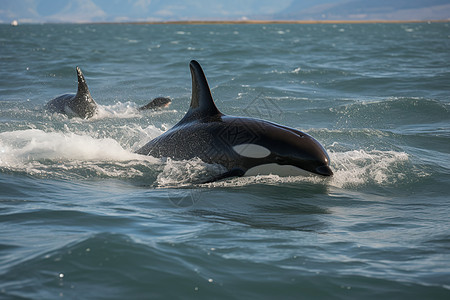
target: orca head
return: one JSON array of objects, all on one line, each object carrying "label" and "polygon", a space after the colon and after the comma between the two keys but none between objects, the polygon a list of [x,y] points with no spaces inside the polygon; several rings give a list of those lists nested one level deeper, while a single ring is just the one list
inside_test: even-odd
[{"label": "orca head", "polygon": [[157,97],[148,103],[148,104],[138,108],[138,110],[142,111],[143,110],[155,110],[163,108],[167,108],[171,103],[172,102],[171,99],[164,97]]},{"label": "orca head", "polygon": [[76,68],[78,81],[78,88],[77,93],[74,98],[69,105],[70,110],[77,114],[82,118],[86,119],[92,117],[96,113],[97,109],[97,104],[91,96],[90,92],[81,69],[77,66]]},{"label": "orca head", "polygon": [[277,144],[272,153],[277,164],[293,166],[312,173],[324,176],[331,176],[333,173],[329,165],[330,163],[330,159],[326,151],[318,141],[309,135],[296,129],[280,126],[280,130],[277,131],[278,140]]},{"label": "orca head", "polygon": [[298,130],[273,123],[265,121],[252,119],[246,126],[250,131],[252,128],[258,128],[258,138],[252,142],[233,146],[233,150],[246,159],[247,159],[247,168],[246,175],[269,174],[275,174],[283,176],[291,176],[304,175],[312,173],[324,176],[329,176],[334,175],[329,165],[331,161],[326,151],[319,142],[309,135]]}]

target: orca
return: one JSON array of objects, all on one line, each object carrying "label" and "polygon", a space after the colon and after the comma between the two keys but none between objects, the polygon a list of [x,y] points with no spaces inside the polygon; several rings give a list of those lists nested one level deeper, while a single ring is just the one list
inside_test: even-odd
[{"label": "orca", "polygon": [[188,160],[194,158],[199,158],[206,163],[222,165],[227,171],[206,181],[210,182],[230,177],[273,174],[283,176],[292,176],[305,175],[313,173],[323,176],[329,176],[333,175],[328,154],[321,144],[308,134],[292,128],[264,120],[245,117],[228,116],[220,112],[214,103],[206,77],[198,61],[192,60],[190,66],[192,81],[192,95],[189,109],[183,118],[169,130],[149,142],[135,153],[161,158],[171,158],[177,160]]},{"label": "orca", "polygon": [[[48,110],[52,112],[64,114],[70,117],[78,117],[84,119],[92,118],[98,111],[98,106],[92,97],[81,69],[77,65],[76,69],[78,81],[78,89],[76,94],[64,94],[48,102],[45,107]],[[139,111],[153,109],[153,110],[169,106],[171,102],[170,98],[160,97],[154,99],[148,104],[138,108]]]},{"label": "orca", "polygon": [[77,74],[78,80],[78,89],[76,94],[65,94],[54,99],[50,101],[46,104],[46,109],[50,111],[67,115],[71,117],[79,117],[83,119],[87,119],[92,117],[96,114],[98,109],[96,103],[92,97],[89,90],[83,74],[80,68],[76,67]]},{"label": "orca", "polygon": [[148,104],[138,108],[139,111],[146,110],[155,110],[163,108],[167,108],[171,103],[171,99],[170,98],[162,97],[158,97],[154,99],[149,103]]}]

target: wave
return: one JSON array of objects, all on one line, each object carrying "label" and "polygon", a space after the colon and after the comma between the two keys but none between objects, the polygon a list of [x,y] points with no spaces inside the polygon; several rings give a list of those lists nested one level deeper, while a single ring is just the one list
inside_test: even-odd
[{"label": "wave", "polygon": [[[219,186],[223,187],[242,186],[261,183],[268,184],[307,183],[319,184],[331,187],[344,188],[356,188],[367,185],[386,186],[392,186],[408,180],[412,180],[410,176],[414,173],[414,168],[410,161],[407,153],[403,152],[372,150],[352,150],[354,151],[336,152],[329,152],[331,162],[331,166],[334,172],[334,176],[327,178],[313,175],[307,176],[283,177],[276,175],[264,175],[257,176],[236,178],[208,184],[210,186]],[[421,176],[428,176],[424,172]]]},{"label": "wave", "polygon": [[412,168],[410,163],[408,154],[404,152],[373,150],[369,151],[361,150],[354,150],[343,152],[330,152],[330,156],[335,172],[334,176],[330,181],[330,185],[338,187],[349,187],[369,184],[384,185],[394,185],[403,180],[407,179],[409,173],[407,168]]},{"label": "wave", "polygon": [[343,106],[328,109],[337,119],[337,123],[342,126],[355,126],[385,128],[394,126],[403,126],[421,124],[433,124],[441,122],[447,122],[450,118],[450,105],[436,100],[418,97],[391,97],[375,101],[371,100],[367,101],[361,101]]},{"label": "wave", "polygon": [[[0,133],[0,167],[3,171],[16,172],[22,172],[32,175],[48,177],[56,177],[61,176],[79,178],[144,178],[151,174],[156,177],[152,183],[159,187],[177,187],[195,184],[195,182],[202,182],[225,171],[223,166],[203,163],[199,158],[183,161],[178,161],[170,159],[158,159],[133,153],[131,148],[125,148],[114,139],[110,138],[95,138],[89,135],[66,132],[47,132],[37,129],[24,130]],[[416,173],[407,153],[399,151],[365,150],[334,150],[329,151],[333,169],[335,174],[332,178],[322,178],[317,176],[295,177],[281,177],[274,175],[230,179],[209,185],[214,186],[240,186],[258,183],[277,184],[297,182],[307,182],[318,183],[341,188],[346,187],[356,187],[367,184],[384,185],[393,185],[411,178],[412,173]]]},{"label": "wave", "polygon": [[93,119],[115,118],[119,119],[134,118],[141,118],[147,116],[149,111],[151,115],[153,117],[163,114],[168,114],[177,113],[177,110],[167,110],[169,109],[160,110],[140,111],[137,109],[141,106],[133,102],[128,101],[123,103],[120,101],[112,105],[98,105],[99,110],[97,115]]},{"label": "wave", "polygon": [[[208,284],[208,276],[192,269],[190,265],[182,265],[183,258],[178,257],[181,253],[175,251],[168,245],[155,246],[137,242],[127,235],[122,234],[100,233],[83,237],[19,263],[10,267],[6,274],[2,274],[1,295],[9,295],[10,297],[39,298],[51,299],[65,296],[71,298],[83,293],[83,298],[90,299],[101,298],[116,299],[119,294],[123,296],[133,294],[132,298],[145,298],[152,294],[167,295],[171,293],[175,296],[180,288],[194,292],[195,285],[203,282],[202,286]],[[195,255],[194,249],[184,249],[190,252],[189,258]],[[177,289],[169,288],[175,280],[177,284]],[[99,286],[102,291],[100,297]]]},{"label": "wave", "polygon": [[142,117],[142,114],[138,110],[138,106],[133,102],[118,102],[112,105],[98,105],[98,114],[93,119],[114,118],[135,118]]},{"label": "wave", "polygon": [[143,172],[152,169],[154,165],[159,163],[159,160],[146,156],[136,154],[120,145],[117,141],[111,138],[95,138],[88,135],[69,132],[48,132],[38,129],[29,129],[0,133],[0,168],[7,172],[23,172],[30,175],[45,177],[57,177],[62,176],[72,178],[108,177],[119,178],[130,178],[138,176],[144,176]]},{"label": "wave", "polygon": [[[110,299],[137,298],[176,298],[181,294],[191,297],[205,297],[234,298],[237,293],[251,297],[256,290],[263,291],[266,297],[275,299],[281,289],[288,295],[306,294],[327,298],[331,295],[357,299],[367,296],[368,291],[373,294],[375,299],[381,295],[401,294],[413,298],[426,298],[430,293],[441,299],[448,295],[448,285],[427,283],[428,279],[420,272],[424,279],[415,274],[405,276],[403,266],[386,275],[385,264],[390,263],[390,259],[382,264],[377,260],[352,256],[354,244],[342,243],[320,247],[306,244],[304,248],[317,256],[313,257],[298,252],[298,245],[292,242],[292,232],[287,236],[279,232],[275,236],[267,237],[264,232],[243,241],[242,236],[233,240],[237,245],[215,243],[216,235],[226,233],[216,232],[213,239],[205,232],[201,239],[192,236],[197,229],[180,231],[180,237],[168,241],[164,238],[146,237],[138,238],[134,235],[105,232],[75,235],[61,239],[54,249],[48,250],[11,266],[2,275],[0,286],[0,295],[10,298],[34,298],[51,299],[64,297],[76,298],[83,294],[83,298],[90,299],[106,298]],[[339,249],[346,245],[347,252],[334,259],[319,253],[326,246]],[[261,241],[270,246],[261,248]]]},{"label": "wave", "polygon": [[76,133],[47,132],[37,129],[30,129],[26,130],[0,133],[0,143],[2,155],[2,164],[11,164],[18,161],[33,160],[43,160],[47,159],[58,160],[67,160],[71,159],[82,160],[94,160],[101,161],[116,160],[120,161],[136,159],[138,155],[126,150],[120,146],[118,142],[110,138],[96,139],[90,136],[75,134]]}]

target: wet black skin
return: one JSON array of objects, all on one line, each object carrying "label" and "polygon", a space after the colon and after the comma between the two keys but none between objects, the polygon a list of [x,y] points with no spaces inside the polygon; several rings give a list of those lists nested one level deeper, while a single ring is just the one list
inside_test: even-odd
[{"label": "wet black skin", "polygon": [[[292,165],[313,173],[324,176],[331,176],[333,173],[329,166],[330,161],[325,149],[314,138],[298,130],[267,121],[251,118],[227,116],[221,113],[214,104],[206,78],[200,65],[195,61],[191,61],[190,66],[192,78],[192,96],[190,108],[182,120],[178,122],[175,126],[160,136],[151,141],[137,151],[138,154],[149,155],[155,157],[170,157],[177,160],[191,159],[197,157],[207,163],[215,163],[223,165],[228,171],[214,180],[234,176],[243,176],[248,169],[256,166],[271,163],[276,163],[280,165]],[[263,158],[254,158],[244,157],[233,151],[233,146],[242,144],[254,144],[262,146],[270,150],[271,154]]]},{"label": "wet black skin", "polygon": [[168,107],[171,103],[171,99],[164,97],[158,97],[154,99],[149,103],[148,104],[138,108],[139,111],[146,110],[155,110],[164,108]]},{"label": "wet black skin", "polygon": [[92,98],[85,80],[84,76],[79,67],[76,67],[77,74],[78,80],[78,89],[76,94],[66,94],[58,97],[48,102],[46,106],[46,109],[52,112],[60,113],[65,114],[71,117],[78,117],[84,119],[90,118],[96,114],[97,110],[97,105],[93,98]]},{"label": "wet black skin", "polygon": [[[84,119],[92,118],[97,112],[98,108],[97,104],[91,96],[90,92],[81,69],[76,67],[78,82],[78,89],[76,94],[66,94],[58,97],[48,102],[45,108],[50,111],[67,115],[70,117],[78,117]],[[166,107],[172,102],[169,98],[159,97],[154,99],[148,104],[137,109],[140,110],[153,110]]]}]

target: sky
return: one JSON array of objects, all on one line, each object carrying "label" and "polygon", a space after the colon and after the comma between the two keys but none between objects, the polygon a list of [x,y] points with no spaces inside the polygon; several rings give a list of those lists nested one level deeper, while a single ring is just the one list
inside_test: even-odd
[{"label": "sky", "polygon": [[13,20],[17,20],[21,23],[42,23],[53,22],[62,23],[111,22],[166,21],[193,20],[244,20],[248,19],[269,20],[389,20],[450,20],[450,0],[0,0],[0,23],[9,23]]}]

